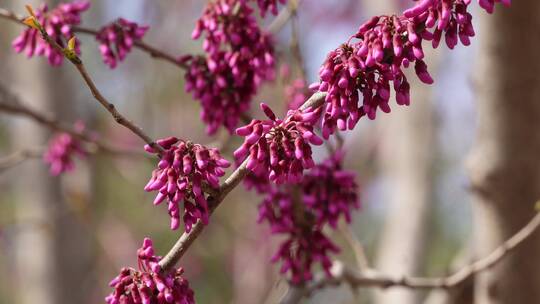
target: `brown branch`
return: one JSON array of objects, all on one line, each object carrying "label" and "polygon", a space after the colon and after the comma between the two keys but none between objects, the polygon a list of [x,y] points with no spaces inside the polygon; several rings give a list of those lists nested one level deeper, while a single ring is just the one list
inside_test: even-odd
[{"label": "brown branch", "polygon": [[[180,56],[174,56],[152,46],[148,44],[141,40],[136,40],[138,41],[134,41],[134,46],[140,50],[149,54],[153,58],[166,61],[171,63],[183,69],[187,69],[187,65],[179,60]],[[0,8],[0,18],[8,19],[9,20],[14,21],[24,26],[23,20],[24,18],[12,12],[2,8]],[[73,32],[77,33],[81,33],[90,35],[95,36],[99,34],[98,30],[82,27],[76,26],[72,27]]]},{"label": "brown branch", "polygon": [[81,59],[73,52],[65,49],[52,39],[41,25],[37,24],[39,30],[43,39],[52,46],[74,65],[79,72],[90,91],[94,97],[111,115],[117,123],[127,128],[153,148],[161,154],[165,151],[162,147],[156,144],[153,139],[144,132],[141,128],[125,117],[116,109],[115,105],[108,101],[101,93],[88,73]]},{"label": "brown branch", "polygon": [[303,0],[298,0],[294,1],[291,1],[288,6],[282,9],[278,15],[266,29],[266,31],[270,33],[275,34],[281,31],[281,30],[296,13],[297,10],[299,5],[300,5]]},{"label": "brown branch", "polygon": [[1,172],[10,168],[18,165],[26,160],[31,159],[40,158],[43,153],[43,148],[36,148],[32,149],[26,149],[15,152],[7,156],[0,158],[0,172]]},{"label": "brown branch", "polygon": [[340,262],[335,262],[331,270],[332,277],[327,277],[323,275],[318,275],[316,279],[309,285],[305,287],[297,287],[291,286],[288,292],[281,301],[282,304],[287,304],[298,303],[303,297],[308,296],[313,292],[318,289],[333,285],[339,285],[343,283],[348,283],[352,288],[369,287],[387,288],[392,287],[402,287],[412,289],[451,289],[459,286],[478,273],[485,271],[493,267],[507,256],[519,246],[525,242],[540,226],[540,213],[537,213],[524,227],[489,254],[477,261],[462,268],[449,276],[432,278],[416,277],[407,277],[397,278],[386,275],[379,274],[375,271],[366,271],[362,272],[345,266]]},{"label": "brown branch", "polygon": [[54,131],[67,133],[78,139],[94,145],[98,149],[108,153],[115,154],[146,157],[146,154],[142,152],[122,149],[115,147],[105,142],[98,140],[92,136],[91,132],[85,131],[81,132],[47,115],[34,110],[20,102],[20,101],[17,97],[1,86],[0,87],[0,112],[3,112],[15,115],[19,115],[27,117],[41,124]]}]

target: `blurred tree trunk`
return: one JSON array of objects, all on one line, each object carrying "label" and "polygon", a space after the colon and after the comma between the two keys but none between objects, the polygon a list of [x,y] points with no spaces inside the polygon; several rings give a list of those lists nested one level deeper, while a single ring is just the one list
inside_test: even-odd
[{"label": "blurred tree trunk", "polygon": [[[376,268],[382,272],[397,276],[418,274],[425,262],[427,232],[429,224],[428,220],[432,203],[432,164],[433,148],[435,144],[434,135],[434,121],[431,99],[431,88],[424,85],[412,84],[411,107],[406,109],[395,109],[389,118],[380,120],[382,147],[382,152],[379,162],[381,174],[390,181],[391,194],[385,222],[376,257]],[[376,293],[376,303],[388,304],[392,303],[401,304],[418,303],[417,293],[410,290],[394,288]]]},{"label": "blurred tree trunk", "polygon": [[[91,289],[84,285],[88,278],[87,273],[91,270],[92,252],[87,234],[62,193],[60,179],[49,176],[48,167],[39,160],[26,162],[16,169],[18,178],[14,180],[17,200],[15,214],[20,228],[14,238],[14,252],[18,298],[18,303],[27,304],[41,303],[45,304],[85,303]],[[21,101],[42,112],[55,115],[64,121],[73,121],[73,106],[74,99],[70,85],[69,65],[59,68],[50,67],[42,56],[29,60],[23,59],[23,55],[17,55],[17,64],[12,66],[12,77],[7,79],[7,85],[13,86]],[[12,138],[14,150],[45,145],[50,132],[42,126],[29,119],[20,119],[13,125]],[[28,1],[14,1],[13,10],[20,11]],[[20,26],[12,26],[17,34],[24,28]],[[48,1],[51,8],[56,5],[55,1]]]},{"label": "blurred tree trunk", "polygon": [[[419,83],[413,73],[409,73],[408,77],[411,81],[411,106],[406,108],[395,105],[390,115],[382,115],[377,119],[380,132],[382,153],[379,162],[381,175],[390,181],[390,187],[391,191],[387,213],[376,256],[375,267],[382,272],[397,276],[418,274],[425,260],[428,222],[432,201],[432,163],[433,148],[435,144],[434,135],[434,123],[431,87]],[[417,293],[406,289],[394,288],[375,292],[375,303],[384,304],[409,304],[418,303]],[[400,10],[399,1],[389,1],[371,0],[367,2],[369,15],[391,14]],[[432,72],[435,66],[433,52],[426,51]]]},{"label": "blurred tree trunk", "polygon": [[[537,58],[540,44],[538,33],[540,29],[540,1],[514,1],[511,8],[498,7],[494,16],[483,15],[483,28],[480,35],[481,45],[478,61],[477,78],[478,128],[475,145],[468,161],[474,201],[476,257],[484,256],[524,226],[534,215],[534,205],[540,196],[540,62]],[[494,268],[477,276],[475,283],[475,303],[483,304],[540,303],[540,232],[534,236]]]}]

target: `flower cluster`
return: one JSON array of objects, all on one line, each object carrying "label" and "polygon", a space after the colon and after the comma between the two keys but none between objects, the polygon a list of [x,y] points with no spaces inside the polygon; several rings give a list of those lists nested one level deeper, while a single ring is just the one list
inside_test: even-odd
[{"label": "flower cluster", "polygon": [[267,221],[270,225],[272,234],[287,234],[286,240],[281,243],[278,250],[272,258],[272,262],[282,261],[280,272],[284,274],[290,271],[291,275],[291,280],[295,285],[312,279],[312,267],[315,262],[320,262],[324,270],[328,273],[331,266],[330,254],[339,252],[339,248],[335,245],[324,235],[319,227],[312,225],[310,215],[303,205],[297,204],[293,198],[290,189],[281,190],[273,187],[259,207],[259,215],[258,222]]},{"label": "flower cluster", "polygon": [[273,15],[277,15],[278,11],[278,2],[282,4],[285,4],[287,0],[256,0],[262,17],[265,17],[266,14],[269,10]]},{"label": "flower cluster", "polygon": [[115,290],[105,298],[106,304],[120,304],[124,303],[143,304],[164,303],[187,304],[195,304],[194,293],[190,288],[189,282],[182,277],[183,271],[182,267],[170,273],[162,273],[159,264],[160,257],[155,256],[152,241],[148,238],[144,238],[143,247],[138,250],[138,270],[131,268],[123,268],[118,276],[113,279],[109,284]]},{"label": "flower cluster", "polygon": [[274,186],[267,184],[267,188],[261,188],[265,183],[255,184],[266,193],[266,197],[259,207],[259,222],[265,221],[269,223],[273,234],[287,234],[286,240],[280,245],[279,249],[272,259],[273,262],[282,261],[281,273],[291,272],[291,282],[298,284],[312,278],[312,267],[315,262],[319,262],[328,275],[331,264],[330,254],[339,252],[339,248],[328,239],[322,231],[327,224],[332,228],[336,229],[338,220],[343,216],[348,223],[351,219],[350,214],[352,210],[359,207],[358,193],[358,187],[355,181],[355,174],[342,169],[343,152],[339,151],[327,159],[306,172],[301,184],[294,186]]},{"label": "flower cluster", "polygon": [[[366,116],[371,119],[375,119],[378,108],[387,113],[391,111],[389,107],[391,82],[396,93],[397,105],[408,105],[410,101],[410,85],[402,70],[413,63],[417,75],[421,81],[427,84],[433,83],[424,60],[423,41],[431,41],[435,49],[443,36],[448,47],[452,49],[461,41],[463,45],[470,45],[470,40],[475,34],[472,24],[472,16],[467,10],[471,0],[421,0],[415,6],[405,11],[402,16],[380,16],[374,17],[360,27],[358,31],[349,41],[330,53],[320,70],[321,82],[312,88],[328,93],[326,109],[323,119],[323,136],[326,138],[337,130],[352,129],[361,117]],[[480,1],[483,7],[492,7],[494,1]],[[350,42],[354,37],[358,42]],[[358,104],[362,97],[362,105]]]},{"label": "flower cluster", "polygon": [[[225,174],[224,168],[230,167],[230,163],[222,157],[217,149],[209,149],[201,145],[196,144],[173,137],[156,141],[165,151],[162,155],[157,168],[153,171],[151,179],[145,187],[145,191],[159,191],[154,201],[154,205],[158,205],[167,199],[168,203],[168,211],[171,218],[171,229],[175,230],[179,227],[180,219],[180,204],[183,200],[183,218],[186,231],[190,231],[193,224],[200,219],[204,224],[208,223],[209,212],[208,203],[203,191],[203,187],[208,186],[214,189],[219,189],[219,178]],[[158,152],[146,144],[145,148],[148,153],[157,153]]]},{"label": "flower cluster", "polygon": [[128,53],[130,52],[135,41],[142,39],[149,28],[148,26],[140,26],[136,23],[132,22],[120,17],[117,21],[103,27],[96,36],[96,38],[100,44],[100,49],[104,62],[111,68],[115,68],[118,61],[123,61]]},{"label": "flower cluster", "polygon": [[207,133],[214,134],[222,124],[231,132],[237,127],[241,114],[246,112],[249,108],[251,99],[257,92],[263,81],[272,79],[274,75],[274,51],[270,36],[261,31],[253,15],[253,11],[244,1],[228,0],[211,1],[206,8],[203,15],[198,21],[192,35],[193,39],[197,39],[204,35],[203,48],[206,53],[205,57],[189,57],[189,68],[186,74],[186,90],[191,91],[195,99],[200,100],[202,108],[201,118],[207,125]]},{"label": "flower cluster", "polygon": [[342,215],[348,223],[351,221],[351,211],[360,207],[358,195],[358,186],[355,181],[356,175],[354,172],[345,170],[341,167],[344,155],[343,151],[337,151],[329,158],[320,164],[311,169],[305,176],[302,185],[303,201],[315,217],[318,226],[322,226],[328,223],[333,229],[337,228],[337,222]]},{"label": "flower cluster", "polygon": [[[52,40],[56,42],[63,47],[67,45],[67,41],[73,37],[72,27],[81,23],[81,14],[90,7],[90,1],[78,1],[80,2],[66,3],[59,4],[55,9],[49,10],[47,5],[43,4],[35,13],[38,21],[43,27]],[[41,56],[43,55],[47,57],[50,64],[54,66],[58,66],[62,64],[64,57],[62,53],[57,50],[43,39],[37,29],[31,28],[26,28],[23,33],[16,38],[12,44],[14,50],[18,53],[25,51],[27,56],[31,57],[35,55]],[[78,40],[75,40],[75,52],[80,55],[80,44]]]},{"label": "flower cluster", "polygon": [[[44,162],[50,165],[50,175],[57,176],[65,172],[71,171],[75,168],[73,157],[77,155],[84,158],[88,155],[88,153],[80,141],[71,134],[65,133],[59,133],[52,138],[49,142],[48,147],[43,156]],[[76,131],[81,133],[84,129],[84,125],[78,122],[75,126]]]},{"label": "flower cluster", "polygon": [[304,169],[308,169],[314,166],[311,145],[320,145],[324,142],[314,132],[314,125],[319,119],[321,111],[319,107],[315,110],[308,109],[303,111],[301,110],[289,111],[284,120],[278,119],[269,107],[263,103],[260,107],[269,119],[265,120],[254,120],[249,124],[236,130],[237,135],[245,137],[244,143],[233,154],[239,163],[249,156],[247,167],[250,171],[259,170],[273,182],[278,184],[287,183],[297,183],[301,180]]}]

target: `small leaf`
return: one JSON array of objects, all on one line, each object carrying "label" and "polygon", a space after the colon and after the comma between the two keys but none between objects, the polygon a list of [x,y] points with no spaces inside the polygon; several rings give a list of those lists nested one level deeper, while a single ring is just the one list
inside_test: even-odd
[{"label": "small leaf", "polygon": [[68,50],[72,52],[73,52],[75,48],[76,38],[74,35],[73,37],[69,39],[68,44]]},{"label": "small leaf", "polygon": [[40,30],[39,24],[36,19],[35,17],[31,16],[23,20],[23,23],[28,26],[37,30]]}]

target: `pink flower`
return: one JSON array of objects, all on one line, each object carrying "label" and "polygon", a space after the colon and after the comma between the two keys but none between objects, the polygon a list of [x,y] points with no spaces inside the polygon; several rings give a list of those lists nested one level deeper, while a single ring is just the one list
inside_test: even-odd
[{"label": "pink flower", "polygon": [[149,28],[148,26],[139,26],[137,23],[131,22],[120,17],[118,20],[102,28],[95,38],[100,42],[100,49],[104,62],[111,68],[115,68],[118,61],[123,61],[128,53],[130,52],[135,41],[141,40]]},{"label": "pink flower", "polygon": [[320,108],[314,111],[310,109],[304,110],[289,111],[284,120],[278,119],[269,107],[265,104],[261,104],[261,108],[270,120],[254,120],[249,124],[236,130],[237,135],[245,137],[244,143],[234,153],[236,159],[239,163],[249,156],[247,167],[250,171],[261,170],[266,174],[271,181],[279,184],[287,182],[292,183],[300,182],[304,170],[314,166],[311,145],[321,145],[323,140],[314,133],[314,124],[318,121],[320,114]]},{"label": "pink flower", "polygon": [[[53,137],[50,141],[47,149],[43,156],[44,162],[50,165],[50,175],[57,176],[65,172],[68,172],[73,170],[75,166],[73,158],[77,156],[84,158],[88,155],[88,153],[80,141],[72,135],[67,133],[59,133]],[[84,128],[84,124],[78,122],[74,128],[79,132],[83,132]]]},{"label": "pink flower", "polygon": [[340,150],[333,155],[322,163],[317,165],[306,173],[302,183],[302,199],[308,210],[313,214],[316,219],[316,225],[321,227],[328,223],[333,229],[337,229],[337,223],[342,215],[348,223],[351,222],[351,211],[360,207],[358,195],[358,186],[355,181],[356,176],[355,172],[343,170],[342,165],[344,153]]},{"label": "pink flower", "polygon": [[266,196],[259,208],[258,222],[266,221],[270,225],[271,233],[285,235],[286,239],[281,244],[272,261],[282,261],[281,273],[291,273],[291,280],[295,285],[312,279],[312,268],[315,263],[320,263],[329,276],[331,264],[330,254],[339,252],[339,248],[330,241],[322,232],[328,223],[332,229],[336,229],[338,220],[343,216],[347,222],[351,221],[351,211],[359,207],[358,196],[358,187],[355,181],[355,174],[342,169],[343,152],[339,151],[307,172],[299,185],[276,185],[260,183],[259,185],[266,185],[263,192]]},{"label": "pink flower", "polygon": [[189,58],[189,69],[186,75],[186,90],[201,102],[202,110],[201,117],[207,125],[207,133],[214,134],[222,124],[231,132],[237,127],[241,115],[249,109],[251,100],[263,82],[274,78],[274,49],[269,35],[261,31],[253,15],[253,11],[245,2],[233,0],[219,0],[208,3],[203,15],[198,21],[192,35],[195,40],[204,36],[203,46],[206,56]]},{"label": "pink flower", "polygon": [[[164,200],[168,200],[168,211],[171,218],[171,229],[175,230],[179,227],[180,219],[180,204],[183,200],[183,218],[186,231],[190,231],[193,224],[200,219],[204,224],[208,224],[209,210],[208,204],[203,191],[203,187],[207,186],[215,189],[219,189],[219,178],[225,174],[224,168],[230,167],[230,163],[222,157],[217,149],[209,149],[201,145],[178,139],[174,137],[158,140],[157,143],[166,150],[161,156],[157,169],[153,171],[151,179],[145,187],[145,191],[159,191],[154,201],[154,205],[160,205]],[[146,144],[145,149],[152,154],[157,152]]]},{"label": "pink flower", "polygon": [[123,268],[118,276],[113,279],[109,285],[115,290],[104,299],[107,304],[140,303],[144,304],[161,303],[190,304],[195,304],[194,293],[190,288],[189,282],[182,277],[183,269],[179,268],[170,273],[162,273],[158,263],[161,258],[159,256],[155,256],[152,241],[148,238],[144,238],[143,247],[138,250],[138,270],[131,268]]},{"label": "pink flower", "polygon": [[[73,37],[72,26],[79,25],[81,21],[81,14],[90,7],[90,1],[80,1],[76,2],[59,4],[55,9],[49,11],[48,7],[45,3],[35,12],[38,20],[52,40],[56,41],[60,46],[65,47],[69,39]],[[64,56],[52,46],[42,39],[41,35],[38,30],[31,28],[27,28],[11,43],[14,49],[18,54],[26,50],[26,54],[30,59],[33,55],[46,56],[50,64],[54,66],[58,66],[62,64]],[[80,55],[80,43],[77,38],[75,45],[75,52]]]},{"label": "pink flower", "polygon": [[[410,85],[402,70],[412,64],[419,79],[426,84],[432,84],[433,80],[424,61],[423,41],[431,41],[434,48],[438,47],[439,43],[443,36],[448,47],[452,50],[460,40],[463,45],[469,45],[471,37],[475,35],[471,14],[466,11],[471,0],[421,0],[415,6],[405,11],[403,16],[380,16],[374,17],[360,27],[358,31],[349,41],[330,53],[320,70],[321,82],[311,87],[327,93],[327,103],[323,117],[323,135],[326,139],[337,130],[353,129],[360,118],[364,116],[374,120],[379,109],[386,113],[390,112],[390,91],[393,86],[398,105],[410,105]],[[494,1],[482,1],[484,7]]]},{"label": "pink flower", "polygon": [[291,276],[291,280],[295,285],[312,279],[312,268],[315,263],[319,262],[328,275],[331,264],[330,254],[339,252],[339,248],[330,241],[322,232],[321,228],[317,226],[313,226],[309,221],[309,211],[304,215],[305,208],[296,206],[290,190],[280,190],[273,188],[259,207],[259,222],[266,221],[270,224],[272,233],[275,234],[284,234],[288,237],[280,245],[278,250],[272,258],[273,262],[282,261],[282,266],[280,272],[284,274],[290,272]]},{"label": "pink flower", "polygon": [[261,16],[264,17],[269,10],[273,15],[277,15],[278,11],[278,2],[282,4],[285,4],[287,0],[257,0],[257,4],[260,10]]}]

